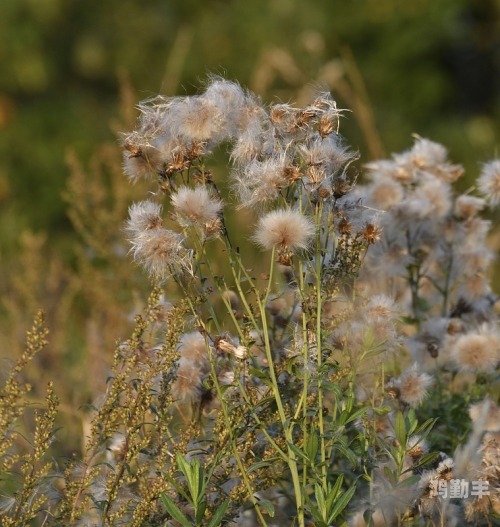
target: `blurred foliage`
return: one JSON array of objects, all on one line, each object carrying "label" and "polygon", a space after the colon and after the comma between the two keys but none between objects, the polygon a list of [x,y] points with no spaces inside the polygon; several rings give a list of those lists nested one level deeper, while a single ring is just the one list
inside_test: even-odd
[{"label": "blurred foliage", "polygon": [[146,286],[146,278],[128,273],[121,228],[128,206],[138,192],[121,177],[117,131],[131,129],[136,115],[132,109],[139,100],[158,95],[193,94],[210,72],[237,80],[272,103],[271,93],[286,101],[301,103],[315,87],[330,88],[341,107],[351,109],[341,126],[350,144],[359,149],[362,162],[410,147],[413,132],[448,146],[452,161],[463,163],[469,173],[463,188],[471,186],[478,172],[478,163],[495,157],[500,131],[500,2],[493,0],[258,0],[168,0],[105,0],[3,0],[0,4],[0,260],[4,272],[0,278],[1,356],[14,357],[22,350],[21,337],[39,306],[47,310],[47,325],[53,328],[49,350],[35,363],[33,374],[43,386],[56,362],[68,375],[56,388],[63,401],[88,402],[103,386],[115,339],[124,334]]},{"label": "blurred foliage", "polygon": [[[351,107],[331,78],[344,76],[346,49],[352,56],[375,116],[375,123],[387,152],[397,151],[409,146],[411,132],[448,144],[453,158],[470,166],[493,155],[499,130],[500,6],[495,0],[355,0],[348,2],[325,0],[257,0],[253,2],[213,0],[130,1],[4,0],[0,5],[0,61],[3,69],[0,84],[0,197],[12,224],[11,234],[2,233],[2,239],[16,239],[20,227],[42,228],[59,233],[71,231],[60,196],[67,173],[64,163],[64,149],[71,144],[86,158],[96,144],[115,140],[108,123],[117,116],[119,90],[117,78],[127,72],[140,100],[160,92],[167,95],[193,92],[207,72],[221,73],[266,96],[272,91],[286,100],[295,100],[301,87],[309,82],[330,83],[342,106]],[[364,160],[371,155],[354,114],[344,131],[352,143],[359,146]]]}]

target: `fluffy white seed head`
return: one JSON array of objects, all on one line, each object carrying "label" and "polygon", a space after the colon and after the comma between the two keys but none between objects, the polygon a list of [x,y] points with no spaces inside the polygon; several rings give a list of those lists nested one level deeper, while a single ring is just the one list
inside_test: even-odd
[{"label": "fluffy white seed head", "polygon": [[480,193],[490,201],[491,205],[495,206],[500,203],[500,160],[493,160],[483,165],[482,171],[477,183]]},{"label": "fluffy white seed head", "polygon": [[209,369],[207,350],[205,339],[201,333],[197,332],[193,332],[182,335],[178,348],[182,360],[191,361],[201,368],[202,371],[206,373]]},{"label": "fluffy white seed head", "polygon": [[163,221],[161,216],[162,210],[162,206],[159,204],[149,200],[135,203],[129,208],[129,218],[126,224],[126,230],[133,235],[139,235],[145,231],[157,230],[163,228]]},{"label": "fluffy white seed head", "polygon": [[207,188],[200,185],[193,189],[186,186],[181,186],[178,190],[171,198],[176,214],[184,225],[193,223],[202,224],[210,223],[214,221],[218,218],[223,206],[222,202],[218,199],[213,197]]},{"label": "fluffy white seed head", "polygon": [[166,117],[166,121],[165,125],[172,131],[172,135],[184,138],[185,142],[194,141],[211,141],[216,142],[221,139],[221,135],[225,124],[221,110],[211,101],[199,96],[192,96],[194,97],[179,98],[170,110]]},{"label": "fluffy white seed head", "polygon": [[485,328],[482,333],[471,333],[460,336],[452,350],[452,358],[455,364],[462,370],[474,372],[481,372],[485,373],[494,371],[500,359],[500,338],[494,333],[489,331]]},{"label": "fluffy white seed head", "polygon": [[233,172],[233,187],[239,195],[241,203],[240,207],[259,207],[274,200],[279,196],[281,189],[286,187],[291,183],[286,177],[286,173],[287,159],[285,154],[280,154],[264,160],[253,159],[243,170],[237,170]]},{"label": "fluffy white seed head", "polygon": [[163,279],[185,266],[185,255],[182,236],[164,228],[159,228],[137,233],[130,238],[132,245],[131,251],[134,256],[134,260],[140,263],[152,278]]},{"label": "fluffy white seed head", "polygon": [[484,208],[485,204],[485,200],[477,197],[466,194],[463,194],[455,199],[455,206],[454,211],[455,215],[461,218],[468,218],[476,216],[476,214]]},{"label": "fluffy white seed head", "polygon": [[427,389],[433,384],[433,378],[426,373],[418,371],[418,364],[416,363],[411,367],[409,368],[395,380],[394,384],[399,390],[400,394],[399,398],[404,402],[412,406],[419,406],[427,394]]},{"label": "fluffy white seed head", "polygon": [[282,209],[268,213],[259,219],[256,232],[253,238],[256,243],[265,250],[269,250],[275,247],[291,251],[308,248],[315,233],[315,225],[312,219],[303,215],[299,211],[286,209]]}]

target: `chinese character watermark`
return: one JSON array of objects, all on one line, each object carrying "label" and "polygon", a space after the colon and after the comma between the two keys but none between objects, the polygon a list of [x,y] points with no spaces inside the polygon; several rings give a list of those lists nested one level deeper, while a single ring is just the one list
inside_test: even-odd
[{"label": "chinese character watermark", "polygon": [[472,496],[480,498],[491,495],[488,489],[489,483],[483,480],[473,480],[469,486],[469,481],[461,479],[451,479],[450,481],[444,480],[431,480],[429,484],[430,492],[430,497],[440,497],[444,499],[448,498],[453,499],[463,499],[469,497],[469,489],[471,487],[470,492],[470,496]]}]

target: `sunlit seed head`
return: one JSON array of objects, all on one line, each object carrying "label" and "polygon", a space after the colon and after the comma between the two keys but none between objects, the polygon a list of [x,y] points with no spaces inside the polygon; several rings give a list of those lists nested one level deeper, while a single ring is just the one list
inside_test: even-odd
[{"label": "sunlit seed head", "polygon": [[395,383],[400,393],[400,400],[411,406],[419,406],[427,395],[427,390],[433,383],[433,378],[425,372],[419,372],[417,362],[412,367],[408,369],[396,379]]},{"label": "sunlit seed head", "polygon": [[373,245],[376,241],[381,240],[382,228],[372,223],[366,223],[363,228],[358,234],[366,241],[368,245]]},{"label": "sunlit seed head", "polygon": [[500,432],[500,407],[490,400],[487,400],[474,404],[469,407],[469,414],[473,423],[477,422],[481,417],[485,404],[488,404],[488,412],[485,427],[485,431],[496,432]]},{"label": "sunlit seed head", "polygon": [[137,203],[134,203],[129,209],[129,218],[126,224],[126,231],[132,234],[141,233],[145,231],[158,230],[163,227],[163,220],[161,216],[162,210],[162,206],[159,204],[148,200]]},{"label": "sunlit seed head", "polygon": [[220,140],[224,124],[223,115],[221,111],[213,102],[197,96],[181,98],[171,107],[168,116],[168,122],[172,135],[184,138],[185,141],[212,141],[216,142]]},{"label": "sunlit seed head", "polygon": [[218,198],[214,198],[209,191],[206,186],[200,185],[193,189],[185,186],[180,187],[176,193],[172,195],[171,199],[174,209],[182,224],[196,223],[201,225],[218,219],[223,206],[222,202]]},{"label": "sunlit seed head", "polygon": [[260,218],[258,222],[256,232],[252,239],[265,250],[269,250],[275,247],[292,251],[308,248],[316,231],[314,221],[310,218],[295,210],[285,209],[281,209],[269,213]]},{"label": "sunlit seed head", "polygon": [[447,151],[444,146],[424,138],[418,137],[415,142],[415,143],[410,152],[412,162],[419,168],[429,168],[446,162],[447,158]]},{"label": "sunlit seed head", "polygon": [[367,188],[367,197],[373,205],[375,207],[384,210],[390,209],[402,201],[404,197],[403,187],[398,182],[388,178],[381,178]]},{"label": "sunlit seed head", "polygon": [[181,359],[179,362],[179,367],[177,373],[177,379],[172,385],[171,390],[171,394],[174,399],[180,402],[193,404],[200,399],[202,388],[202,384],[204,375],[203,368],[199,365],[190,360]]},{"label": "sunlit seed head", "polygon": [[491,293],[491,288],[488,280],[481,271],[467,276],[461,281],[457,292],[459,296],[470,302],[473,302],[486,296]]},{"label": "sunlit seed head", "polygon": [[500,338],[495,334],[486,330],[482,333],[472,333],[460,336],[456,342],[452,350],[452,359],[459,368],[466,371],[487,373],[494,371],[500,359]]},{"label": "sunlit seed head", "polygon": [[233,171],[233,187],[239,195],[241,204],[240,207],[260,207],[278,198],[282,189],[287,187],[293,182],[286,177],[289,173],[286,169],[290,166],[285,153],[281,153],[263,161],[255,159],[243,168]]},{"label": "sunlit seed head", "polygon": [[384,294],[380,294],[372,297],[366,306],[364,314],[366,320],[369,325],[375,325],[386,320],[395,321],[398,316],[398,309],[395,300]]},{"label": "sunlit seed head", "polygon": [[477,181],[478,188],[481,194],[489,200],[492,206],[497,206],[500,202],[500,160],[493,160],[483,165],[481,174]]},{"label": "sunlit seed head", "polygon": [[485,204],[485,200],[477,197],[466,194],[463,194],[456,198],[454,211],[455,215],[461,218],[468,218],[476,216],[478,212],[484,208]]},{"label": "sunlit seed head", "polygon": [[159,279],[165,278],[184,266],[183,244],[182,246],[183,236],[166,229],[162,228],[142,232],[130,238],[134,260],[140,263],[152,278]]},{"label": "sunlit seed head", "polygon": [[200,367],[202,371],[207,372],[209,368],[207,349],[207,344],[202,334],[198,332],[191,332],[183,335],[178,346],[180,357],[186,361],[191,361]]}]

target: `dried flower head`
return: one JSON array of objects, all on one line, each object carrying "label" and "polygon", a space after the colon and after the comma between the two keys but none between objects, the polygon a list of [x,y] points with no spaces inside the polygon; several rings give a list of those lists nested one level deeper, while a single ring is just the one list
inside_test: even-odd
[{"label": "dried flower head", "polygon": [[400,375],[394,382],[399,391],[399,397],[401,401],[412,406],[419,406],[427,394],[427,389],[433,384],[433,378],[426,373],[420,372],[418,370],[418,364],[416,363]]},{"label": "dried flower head", "polygon": [[488,199],[493,206],[496,206],[500,201],[500,160],[493,160],[483,165],[482,171],[477,183],[480,193]]},{"label": "dried flower head", "polygon": [[156,230],[163,228],[162,209],[161,205],[148,200],[133,204],[129,209],[129,218],[126,224],[126,230],[132,234],[139,234],[145,231]]},{"label": "dried flower head", "polygon": [[455,199],[455,209],[454,211],[456,215],[461,218],[468,218],[476,216],[476,214],[484,208],[485,204],[485,200],[477,197],[466,194],[463,194]]},{"label": "dried flower head", "polygon": [[204,372],[202,367],[192,361],[181,358],[179,361],[179,367],[177,373],[177,380],[172,384],[171,393],[175,400],[184,403],[189,403],[193,404],[199,400],[201,396],[203,384]]},{"label": "dried flower head", "polygon": [[186,361],[191,361],[199,366],[204,372],[208,372],[209,366],[207,352],[207,345],[205,339],[201,333],[197,332],[193,332],[182,335],[178,348],[180,355],[180,357]]},{"label": "dried flower head", "polygon": [[222,209],[223,205],[219,199],[212,196],[206,186],[200,185],[193,189],[185,186],[180,187],[176,193],[172,195],[171,199],[177,216],[183,225],[195,223],[201,225],[212,222],[218,219]]},{"label": "dried flower head", "polygon": [[177,271],[185,266],[186,251],[184,249],[182,236],[164,228],[159,228],[135,233],[130,239],[132,246],[131,251],[134,256],[134,260],[138,262],[143,266],[150,276],[159,279],[163,279]]},{"label": "dried flower head", "polygon": [[497,366],[500,359],[500,340],[498,336],[487,329],[481,333],[471,333],[460,336],[452,350],[452,359],[459,368],[466,371],[477,372],[492,372]]},{"label": "dried flower head", "polygon": [[266,251],[275,247],[281,249],[293,251],[308,248],[315,233],[315,225],[312,219],[295,210],[285,209],[280,209],[269,213],[259,219],[256,232],[252,239]]},{"label": "dried flower head", "polygon": [[485,431],[496,432],[500,432],[500,407],[490,400],[486,400],[478,403],[474,404],[469,407],[469,414],[471,419],[474,423],[479,420],[484,409],[485,404],[489,404],[487,417],[485,427]]}]

